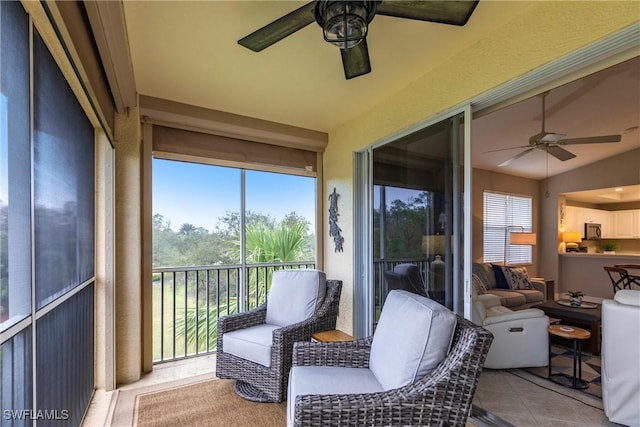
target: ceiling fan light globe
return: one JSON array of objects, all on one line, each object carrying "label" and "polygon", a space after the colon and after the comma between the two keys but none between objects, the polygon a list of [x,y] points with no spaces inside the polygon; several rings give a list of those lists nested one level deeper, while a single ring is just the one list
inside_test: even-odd
[{"label": "ceiling fan light globe", "polygon": [[375,13],[375,4],[370,2],[330,1],[318,3],[316,11],[316,20],[323,29],[323,34],[326,41],[335,45],[342,49],[349,49],[357,45],[366,37],[368,30],[368,23],[372,20]]}]

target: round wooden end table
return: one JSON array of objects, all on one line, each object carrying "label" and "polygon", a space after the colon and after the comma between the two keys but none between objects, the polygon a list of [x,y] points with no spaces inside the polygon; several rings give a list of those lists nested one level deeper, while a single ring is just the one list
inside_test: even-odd
[{"label": "round wooden end table", "polygon": [[558,373],[552,374],[551,359],[552,355],[551,350],[551,343],[549,340],[549,355],[548,378],[552,381],[563,386],[575,389],[587,389],[590,384],[582,379],[582,359],[581,342],[590,338],[591,334],[589,331],[572,326],[556,324],[548,326],[548,334],[573,341],[573,377],[563,373]]}]

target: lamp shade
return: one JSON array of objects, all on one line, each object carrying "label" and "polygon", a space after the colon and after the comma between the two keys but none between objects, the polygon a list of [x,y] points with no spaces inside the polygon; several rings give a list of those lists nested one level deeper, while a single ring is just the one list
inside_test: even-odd
[{"label": "lamp shade", "polygon": [[510,238],[509,243],[512,245],[532,245],[530,246],[536,245],[536,237],[537,239],[536,233],[526,232],[510,232]]},{"label": "lamp shade", "polygon": [[572,231],[566,231],[561,233],[561,241],[564,243],[577,243],[582,241],[582,237],[580,232]]}]

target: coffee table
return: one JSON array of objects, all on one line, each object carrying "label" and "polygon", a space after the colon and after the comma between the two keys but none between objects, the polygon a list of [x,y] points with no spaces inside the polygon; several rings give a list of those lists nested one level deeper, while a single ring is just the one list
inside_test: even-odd
[{"label": "coffee table", "polygon": [[589,331],[591,336],[583,345],[583,350],[587,351],[594,355],[599,355],[601,346],[601,333],[600,335],[602,313],[601,308],[601,304],[595,304],[595,308],[580,308],[570,307],[559,304],[555,301],[549,301],[536,305],[532,308],[538,308],[544,311],[547,316],[560,319],[563,324],[574,326],[581,327]]}]

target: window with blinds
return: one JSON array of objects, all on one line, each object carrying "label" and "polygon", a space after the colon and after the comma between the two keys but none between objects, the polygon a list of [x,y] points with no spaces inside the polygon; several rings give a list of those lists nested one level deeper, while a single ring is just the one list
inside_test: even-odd
[{"label": "window with blinds", "polygon": [[484,262],[502,262],[506,264],[527,264],[532,262],[532,247],[527,245],[510,245],[507,240],[509,232],[532,232],[532,198],[507,194],[484,192],[483,227],[483,256]]}]

